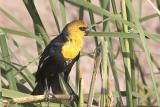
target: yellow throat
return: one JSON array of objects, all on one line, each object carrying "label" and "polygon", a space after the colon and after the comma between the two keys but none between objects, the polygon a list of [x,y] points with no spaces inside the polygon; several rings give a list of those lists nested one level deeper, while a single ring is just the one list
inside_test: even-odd
[{"label": "yellow throat", "polygon": [[77,56],[81,49],[83,42],[82,40],[76,41],[78,40],[71,40],[67,42],[66,42],[64,46],[62,48],[62,53],[64,57],[64,58],[69,60],[75,58]]},{"label": "yellow throat", "polygon": [[79,53],[82,47],[83,43],[83,37],[85,34],[85,32],[80,30],[79,28],[81,27],[85,27],[87,26],[84,22],[80,21],[75,21],[77,22],[74,22],[68,25],[67,29],[68,37],[69,38],[67,42],[63,45],[62,49],[62,53],[65,59],[70,60],[76,57]]}]

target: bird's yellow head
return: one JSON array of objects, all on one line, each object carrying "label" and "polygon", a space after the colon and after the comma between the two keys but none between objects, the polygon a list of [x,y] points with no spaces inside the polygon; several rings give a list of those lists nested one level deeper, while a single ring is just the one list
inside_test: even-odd
[{"label": "bird's yellow head", "polygon": [[72,59],[76,57],[78,55],[83,44],[83,37],[86,33],[86,32],[91,30],[91,28],[89,28],[87,24],[82,21],[77,20],[79,21],[74,21],[66,25],[65,30],[64,28],[65,32],[66,34],[67,32],[67,37],[68,41],[63,45],[62,49],[62,53],[65,59]]},{"label": "bird's yellow head", "polygon": [[69,39],[77,40],[81,40],[86,33],[86,32],[91,30],[86,23],[82,22],[84,21],[76,20],[78,21],[74,21],[72,22],[67,25],[67,31]]}]

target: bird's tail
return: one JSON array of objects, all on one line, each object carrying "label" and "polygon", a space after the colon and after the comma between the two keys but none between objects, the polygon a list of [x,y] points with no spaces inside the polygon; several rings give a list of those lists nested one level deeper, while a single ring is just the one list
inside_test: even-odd
[{"label": "bird's tail", "polygon": [[45,81],[43,81],[39,80],[36,86],[31,94],[32,95],[40,95],[44,94],[44,93],[46,86]]},{"label": "bird's tail", "polygon": [[59,77],[60,76],[54,76],[54,79],[49,79],[50,81],[49,80],[50,84],[53,94],[62,94],[63,92],[60,84]]},{"label": "bird's tail", "polygon": [[[57,76],[54,78],[54,82],[53,80],[51,85],[52,89],[52,92],[55,94],[60,94],[64,93],[64,89],[62,89],[61,84],[59,78],[59,76]],[[79,102],[79,96],[76,94],[67,81],[63,81],[65,82],[65,85],[69,94],[73,96],[72,98],[73,98],[71,102],[70,101],[71,106],[75,106],[75,102],[77,106]]]}]

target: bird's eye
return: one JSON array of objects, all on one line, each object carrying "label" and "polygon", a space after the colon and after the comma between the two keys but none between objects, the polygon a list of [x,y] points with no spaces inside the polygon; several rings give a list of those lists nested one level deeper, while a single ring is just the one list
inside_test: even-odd
[{"label": "bird's eye", "polygon": [[78,28],[82,31],[86,31],[86,28],[88,27],[80,27]]}]

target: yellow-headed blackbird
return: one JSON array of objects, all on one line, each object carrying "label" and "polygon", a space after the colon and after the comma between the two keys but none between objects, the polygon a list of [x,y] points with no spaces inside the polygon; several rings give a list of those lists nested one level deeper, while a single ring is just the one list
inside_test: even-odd
[{"label": "yellow-headed blackbird", "polygon": [[[59,35],[54,39],[51,41],[49,45],[45,48],[43,53],[41,55],[39,63],[38,69],[35,76],[36,76],[36,80],[37,84],[34,90],[33,89],[32,95],[38,95],[43,94],[46,88],[50,89],[51,88],[53,93],[56,94],[62,93],[62,91],[60,87],[59,78],[58,74],[62,72],[64,72],[64,80],[69,87],[71,88],[69,85],[68,81],[67,83],[68,76],[74,63],[78,60],[80,53],[79,53],[81,49],[83,42],[83,37],[86,33],[87,31],[91,30],[87,25],[87,24],[82,21],[76,20],[78,21],[74,21],[66,25],[60,35]],[[71,89],[73,91],[72,95],[73,93],[74,95],[74,91]]]}]

